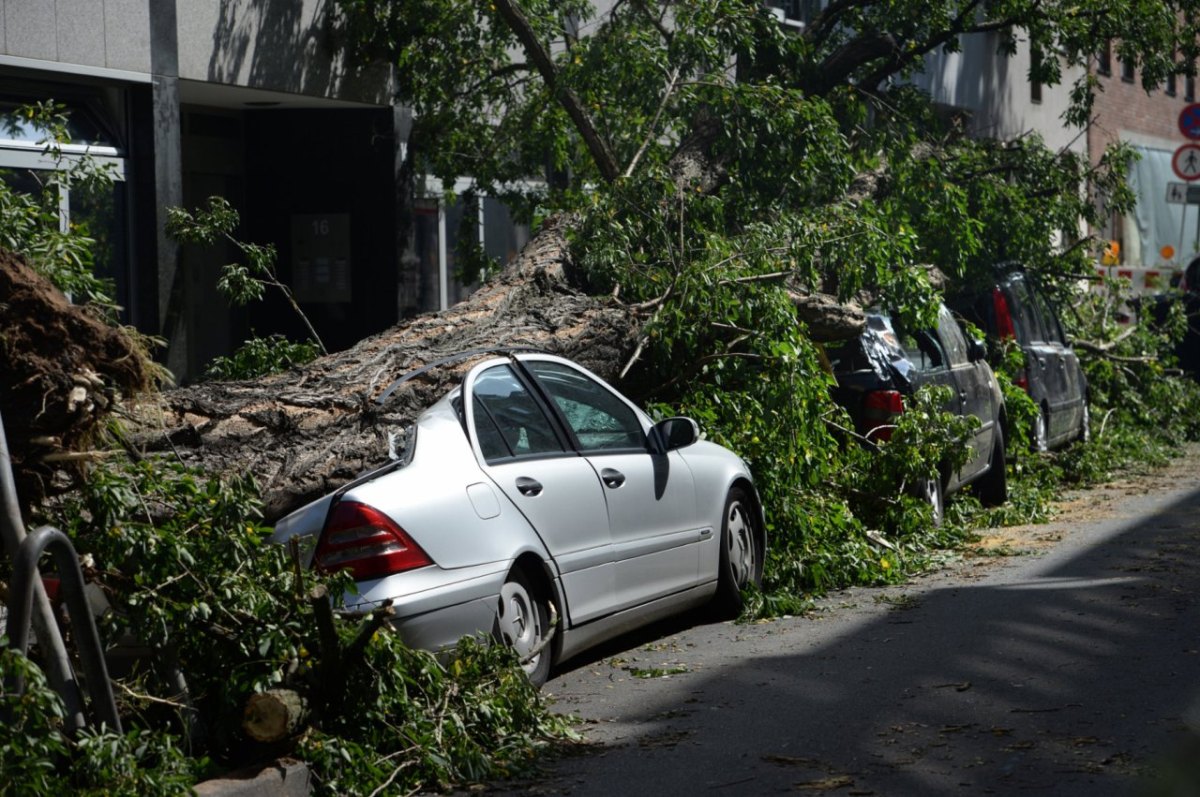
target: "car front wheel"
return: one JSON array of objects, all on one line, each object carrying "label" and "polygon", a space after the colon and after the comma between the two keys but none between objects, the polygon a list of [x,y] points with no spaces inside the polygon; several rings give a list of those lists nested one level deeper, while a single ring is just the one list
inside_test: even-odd
[{"label": "car front wheel", "polygon": [[743,607],[742,590],[751,584],[758,585],[761,581],[762,568],[760,538],[753,506],[745,490],[740,487],[733,487],[728,494],[723,516],[717,592],[713,605],[714,613],[721,618],[735,617]]},{"label": "car front wheel", "polygon": [[496,638],[513,649],[517,655],[523,670],[536,688],[542,686],[549,676],[551,653],[543,643],[550,626],[550,612],[548,603],[536,593],[524,573],[516,569],[507,579],[500,591],[495,634]]}]

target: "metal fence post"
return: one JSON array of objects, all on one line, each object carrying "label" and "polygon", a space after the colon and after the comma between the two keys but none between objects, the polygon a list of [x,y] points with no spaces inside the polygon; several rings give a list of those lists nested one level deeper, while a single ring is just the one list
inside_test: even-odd
[{"label": "metal fence post", "polygon": [[[47,677],[51,685],[63,700],[66,713],[65,722],[67,729],[73,732],[86,724],[79,688],[41,579],[36,579],[33,586],[32,623],[43,655]],[[10,559],[15,562],[20,545],[26,536],[17,498],[10,456],[2,418],[0,416],[0,536]]]}]

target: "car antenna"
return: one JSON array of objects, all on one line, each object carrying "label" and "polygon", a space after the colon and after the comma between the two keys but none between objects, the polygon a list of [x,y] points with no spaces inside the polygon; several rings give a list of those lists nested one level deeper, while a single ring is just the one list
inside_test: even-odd
[{"label": "car antenna", "polygon": [[460,352],[434,361],[406,373],[391,383],[383,393],[376,399],[376,403],[382,406],[402,384],[435,368],[461,361],[480,355],[489,354],[548,353],[544,350],[532,347],[485,347]]}]

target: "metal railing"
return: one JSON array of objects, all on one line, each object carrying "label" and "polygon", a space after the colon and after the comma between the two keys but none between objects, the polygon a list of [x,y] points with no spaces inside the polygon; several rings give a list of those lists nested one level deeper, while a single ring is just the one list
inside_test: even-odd
[{"label": "metal railing", "polygon": [[[55,561],[94,714],[113,731],[120,733],[121,728],[102,647],[84,589],[84,581],[75,549],[64,533],[51,527],[43,527],[26,535],[18,504],[6,434],[0,417],[0,536],[13,562],[13,569],[7,625],[9,647],[25,655],[28,651],[31,629],[35,632],[49,683],[62,698],[66,712],[65,723],[68,731],[75,731],[87,724],[80,692],[64,641],[41,579],[38,564],[43,554],[49,550]],[[12,687],[18,695],[24,691],[24,680],[18,677]]]}]

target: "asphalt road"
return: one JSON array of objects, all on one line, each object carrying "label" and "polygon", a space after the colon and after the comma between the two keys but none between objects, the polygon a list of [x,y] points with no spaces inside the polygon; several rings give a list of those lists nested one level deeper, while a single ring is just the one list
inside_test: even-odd
[{"label": "asphalt road", "polygon": [[702,624],[693,618],[621,640],[553,677],[545,690],[558,710],[581,717],[585,742],[572,754],[546,763],[542,777],[490,786],[489,793],[596,795],[772,794],[903,795],[1045,794],[1050,795],[1200,795],[1200,780],[1177,769],[1200,764],[1200,736],[1189,731],[1188,712],[1200,727],[1200,450],[1192,448],[1189,457],[1160,472],[1066,497],[1059,516],[1050,524],[1005,530],[939,571],[903,587],[855,589],[833,594],[808,615],[755,624]]}]

